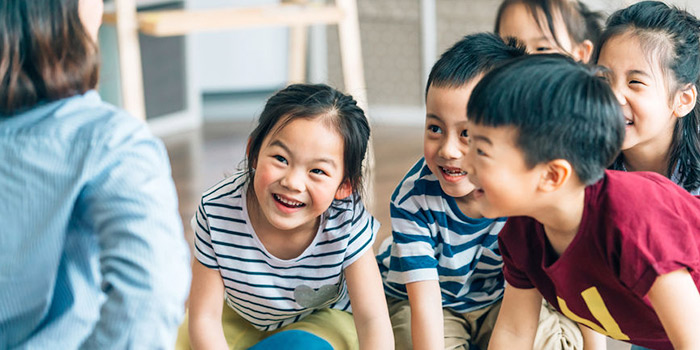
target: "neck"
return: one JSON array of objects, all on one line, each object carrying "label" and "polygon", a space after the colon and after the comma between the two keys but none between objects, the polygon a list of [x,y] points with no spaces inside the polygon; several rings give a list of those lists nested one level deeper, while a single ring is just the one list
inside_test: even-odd
[{"label": "neck", "polygon": [[581,222],[584,208],[585,196],[585,186],[581,184],[577,184],[567,189],[562,189],[556,192],[556,197],[553,193],[550,202],[554,204],[541,209],[534,218],[543,224],[548,239],[557,253],[560,254],[566,249],[573,240],[577,233]]},{"label": "neck", "polygon": [[624,165],[627,171],[650,171],[658,173],[669,178],[668,167],[670,160],[670,150],[672,142],[672,133],[669,137],[650,144],[638,145],[622,152]]}]

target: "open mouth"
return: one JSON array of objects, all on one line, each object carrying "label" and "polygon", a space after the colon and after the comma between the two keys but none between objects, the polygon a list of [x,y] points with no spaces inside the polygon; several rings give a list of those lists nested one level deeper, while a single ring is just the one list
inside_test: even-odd
[{"label": "open mouth", "polygon": [[452,177],[459,177],[467,175],[467,172],[457,168],[439,167],[441,171],[445,176]]},{"label": "open mouth", "polygon": [[288,208],[299,208],[305,206],[304,202],[299,202],[289,198],[287,198],[277,194],[273,194],[274,199],[279,203],[284,206]]}]

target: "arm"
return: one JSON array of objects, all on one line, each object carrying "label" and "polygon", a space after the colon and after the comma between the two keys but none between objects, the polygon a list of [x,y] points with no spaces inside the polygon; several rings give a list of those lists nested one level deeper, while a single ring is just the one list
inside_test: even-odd
[{"label": "arm", "polygon": [[538,325],[540,309],[542,302],[542,295],[535,289],[519,289],[507,284],[505,291],[501,307],[489,345],[489,350],[500,349],[512,350],[519,349],[532,349]]},{"label": "arm", "polygon": [[192,349],[228,349],[223,330],[222,323],[222,309],[223,303],[224,287],[222,279],[220,274],[217,270],[208,268],[195,259],[192,268],[192,283],[189,304],[189,332]]},{"label": "arm", "polygon": [[442,297],[438,280],[429,280],[410,283],[406,285],[411,312],[411,332],[414,349],[444,349],[444,325],[442,309]]},{"label": "arm", "polygon": [[584,350],[603,350],[607,349],[607,341],[605,336],[599,333],[594,331],[587,327],[580,324],[577,325],[581,331],[583,339]]},{"label": "arm", "polygon": [[394,349],[393,333],[389,317],[381,279],[375,258],[372,249],[368,249],[362,256],[346,268],[344,272],[353,311],[354,321],[357,331],[360,345],[360,349]]},{"label": "arm", "polygon": [[669,338],[675,349],[700,349],[700,332],[697,332],[697,328],[700,323],[700,293],[687,269],[681,269],[657,277],[647,295]]},{"label": "arm", "polygon": [[81,220],[95,232],[99,250],[100,287],[107,298],[101,306],[99,320],[81,347],[89,349],[114,348],[128,348],[136,344],[148,348],[168,348],[173,347],[178,327],[184,315],[184,307],[190,281],[189,254],[177,208],[177,197],[170,173],[168,158],[162,143],[150,135],[146,125],[128,116],[116,117],[103,127],[103,134],[96,135],[91,155],[86,159],[85,170],[87,181],[76,204],[76,212],[82,213]]}]

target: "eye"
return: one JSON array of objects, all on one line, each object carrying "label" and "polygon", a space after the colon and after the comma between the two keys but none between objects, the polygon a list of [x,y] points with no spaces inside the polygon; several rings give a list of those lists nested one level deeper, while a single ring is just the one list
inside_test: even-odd
[{"label": "eye", "polygon": [[637,84],[641,85],[645,85],[644,83],[638,80],[630,80],[629,83],[630,85]]},{"label": "eye", "polygon": [[429,132],[438,134],[442,133],[442,132],[441,128],[435,125],[429,125],[427,128],[427,129]]},{"label": "eye", "polygon": [[542,46],[540,47],[536,47],[535,50],[536,52],[540,53],[553,51],[554,50],[550,47]]},{"label": "eye", "polygon": [[319,175],[326,175],[328,174],[324,171],[320,169],[313,169],[312,168],[311,173]]},{"label": "eye", "polygon": [[273,158],[280,162],[284,164],[286,164],[288,163],[286,159],[286,158],[282,157],[284,156],[279,155],[275,155],[274,157],[273,155]]},{"label": "eye", "polygon": [[468,138],[468,129],[467,131],[466,129],[462,131],[460,135],[461,137]]},{"label": "eye", "polygon": [[478,147],[476,150],[477,155],[484,156],[488,155],[480,149]]}]

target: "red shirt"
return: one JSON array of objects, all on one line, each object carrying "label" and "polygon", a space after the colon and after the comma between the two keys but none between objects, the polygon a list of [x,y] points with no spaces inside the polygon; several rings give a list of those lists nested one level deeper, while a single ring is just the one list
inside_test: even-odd
[{"label": "red shirt", "polygon": [[529,217],[510,217],[499,235],[499,247],[503,256],[505,277],[509,284],[518,288],[537,288],[547,301],[568,317],[608,336],[653,349],[673,349],[671,344],[656,314],[645,296],[658,276],[683,268],[688,269],[696,285],[700,287],[700,200],[666,178],[655,173],[607,171],[603,179],[585,189],[585,203],[579,230],[568,248],[558,257],[546,237],[543,225]]}]

